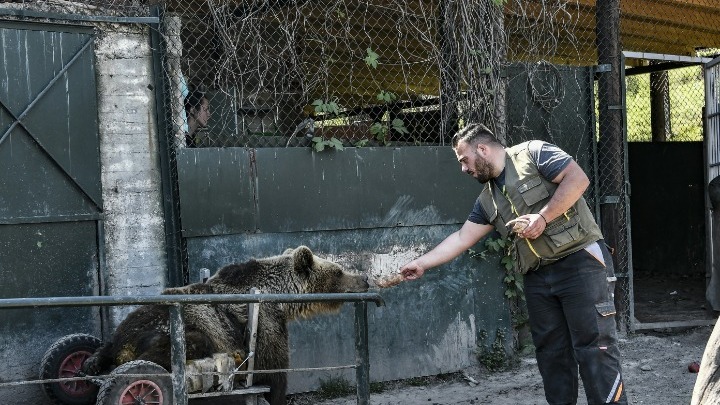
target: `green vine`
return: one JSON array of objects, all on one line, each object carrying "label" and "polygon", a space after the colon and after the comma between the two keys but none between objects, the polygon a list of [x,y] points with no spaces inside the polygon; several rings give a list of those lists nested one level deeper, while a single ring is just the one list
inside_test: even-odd
[{"label": "green vine", "polygon": [[515,337],[516,346],[521,352],[525,353],[533,350],[529,328],[528,317],[525,299],[523,279],[523,275],[518,271],[513,253],[514,236],[496,238],[488,237],[484,242],[485,250],[480,252],[471,249],[467,250],[471,257],[478,259],[487,260],[491,257],[496,257],[497,253],[501,255],[500,263],[505,273],[503,280],[505,287],[504,295],[508,300]]},{"label": "green vine", "polygon": [[502,254],[500,263],[505,271],[504,283],[506,287],[505,296],[509,299],[520,299],[525,300],[523,287],[523,277],[516,269],[516,263],[512,254],[513,244],[513,239],[510,237],[491,238],[487,237],[484,243],[486,250],[479,252],[469,249],[468,252],[471,257],[487,260],[489,255]]},{"label": "green vine", "polygon": [[[323,99],[316,99],[311,105],[313,106],[316,114],[320,115],[320,114],[332,117],[338,116],[340,113],[340,108],[336,101],[327,101]],[[327,148],[333,148],[337,150],[344,150],[343,142],[334,137],[329,140],[319,136],[316,136],[311,139],[313,149],[317,152],[321,152]]]},{"label": "green vine", "polygon": [[489,346],[486,342],[488,335],[487,331],[484,330],[480,331],[478,347],[476,354],[479,362],[491,372],[506,370],[512,366],[514,358],[505,348],[506,332],[504,328],[499,328],[496,332],[496,336],[493,342]]},{"label": "green vine", "polygon": [[[388,108],[382,119],[373,123],[370,127],[369,131],[373,138],[385,146],[390,145],[388,134],[392,131],[404,135],[409,133],[403,120],[398,118],[391,119]],[[396,101],[399,97],[395,93],[381,89],[375,98],[382,103],[388,105]],[[367,55],[364,59],[365,63],[372,69],[377,69],[379,62],[379,55],[370,48],[366,48]]]}]

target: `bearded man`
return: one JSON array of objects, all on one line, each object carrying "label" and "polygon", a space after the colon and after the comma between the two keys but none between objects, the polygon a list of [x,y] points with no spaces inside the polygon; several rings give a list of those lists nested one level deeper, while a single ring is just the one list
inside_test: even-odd
[{"label": "bearded man", "polygon": [[614,300],[614,274],[612,258],[583,195],[589,184],[587,175],[571,156],[556,146],[542,141],[534,140],[505,148],[487,127],[480,124],[470,124],[454,135],[452,145],[462,171],[474,177],[484,186],[468,218],[461,228],[447,237],[430,251],[402,266],[400,272],[406,281],[422,277],[425,271],[454,259],[494,230],[513,238],[512,251],[518,271],[524,275],[525,294],[538,366],[543,380],[546,400],[550,404],[576,404],[578,396],[578,371],[581,377],[589,405],[612,403],[627,404],[617,341]]}]

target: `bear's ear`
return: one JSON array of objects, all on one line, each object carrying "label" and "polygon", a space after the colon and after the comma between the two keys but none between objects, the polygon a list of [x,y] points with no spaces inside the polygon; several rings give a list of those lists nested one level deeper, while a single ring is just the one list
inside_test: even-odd
[{"label": "bear's ear", "polygon": [[294,266],[295,271],[303,273],[308,273],[311,267],[313,266],[314,258],[313,254],[309,248],[305,246],[300,246],[296,249],[295,249],[293,254]]},{"label": "bear's ear", "polygon": [[288,255],[293,253],[294,251],[294,249],[293,248],[289,248],[285,250],[282,254],[283,255]]}]

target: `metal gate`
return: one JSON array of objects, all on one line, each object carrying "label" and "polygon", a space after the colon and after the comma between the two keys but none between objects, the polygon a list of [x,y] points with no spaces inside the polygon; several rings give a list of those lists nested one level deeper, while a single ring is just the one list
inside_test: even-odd
[{"label": "metal gate", "polygon": [[720,136],[720,87],[720,56],[705,64],[705,124],[704,149],[706,172],[705,183],[709,190],[706,205],[706,247],[707,251],[706,260],[706,274],[710,279],[706,296],[714,310],[720,310],[720,256],[720,241],[717,240],[720,233],[720,194]]},{"label": "metal gate", "polygon": [[[0,298],[97,295],[100,291],[99,274],[101,268],[102,206],[97,113],[92,30],[80,27],[0,21],[0,180]],[[48,343],[65,334],[83,332],[98,334],[101,328],[98,309],[74,308],[38,312],[28,309],[4,311],[0,316],[0,356],[7,364],[26,364],[27,370],[12,369],[29,375],[36,370],[39,359]]]}]

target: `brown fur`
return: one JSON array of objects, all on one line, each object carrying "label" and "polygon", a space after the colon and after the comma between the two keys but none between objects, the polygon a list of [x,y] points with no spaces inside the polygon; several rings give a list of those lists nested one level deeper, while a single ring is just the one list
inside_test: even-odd
[{"label": "brown fur", "polygon": [[[288,249],[281,255],[223,267],[205,283],[199,283],[177,288],[166,289],[162,294],[215,294],[248,293],[251,287],[258,288],[262,293],[293,294],[355,292],[367,291],[366,277],[349,273],[337,264],[317,257],[305,245],[294,249]],[[154,362],[170,370],[170,349],[168,308],[158,305],[145,305],[135,310],[117,327],[112,340],[99,349],[85,364],[85,369],[90,375],[108,371],[114,367],[132,360],[146,360]],[[185,325],[187,359],[198,359],[208,357],[215,353],[235,353],[243,350],[246,345],[244,332],[247,321],[247,304],[219,304],[215,305],[185,305],[183,313]],[[287,322],[296,318],[302,318],[322,313],[337,312],[342,305],[341,301],[318,303],[264,303],[260,305],[255,363],[255,369],[285,369],[289,367],[289,355]],[[256,383],[270,385],[271,391],[267,399],[273,405],[285,404],[286,382],[286,373],[257,374]]]}]

